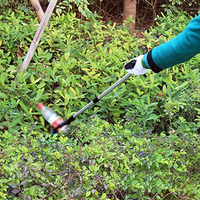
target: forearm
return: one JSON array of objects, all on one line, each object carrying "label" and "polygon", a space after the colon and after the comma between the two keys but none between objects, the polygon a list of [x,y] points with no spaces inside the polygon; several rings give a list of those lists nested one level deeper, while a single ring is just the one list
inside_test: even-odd
[{"label": "forearm", "polygon": [[188,25],[185,30],[176,37],[165,43],[155,48],[146,54],[144,56],[142,61],[144,66],[144,67],[152,69],[154,72],[158,72],[162,70],[173,66],[180,63],[187,61],[197,54],[200,53],[200,14],[199,16],[193,19]]}]

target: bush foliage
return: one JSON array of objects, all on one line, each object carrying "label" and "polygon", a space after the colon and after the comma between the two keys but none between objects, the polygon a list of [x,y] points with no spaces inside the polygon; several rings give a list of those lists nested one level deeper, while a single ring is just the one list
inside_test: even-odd
[{"label": "bush foliage", "polygon": [[[154,23],[155,18],[163,12],[169,15],[173,12],[178,12],[184,10],[190,15],[196,15],[199,11],[200,2],[193,0],[136,0],[137,15],[136,24],[140,27],[149,27],[149,25]],[[81,18],[92,13],[89,11],[95,12],[103,17],[107,21],[111,20],[119,22],[122,22],[123,18],[123,8],[124,0],[81,0],[83,1],[77,0],[58,0],[57,5],[55,11],[57,13],[61,13],[64,11],[72,11],[77,13],[79,18]],[[29,13],[32,8],[29,0],[0,0],[0,13],[9,9],[15,10],[19,10],[24,12]],[[47,7],[50,0],[39,0],[40,3],[44,11],[45,11]]]},{"label": "bush foliage", "polygon": [[200,141],[199,135],[200,119],[200,79],[199,66],[200,56],[198,55],[188,62],[157,74],[148,71],[147,78],[133,76],[125,83],[105,97],[94,107],[88,110],[73,123],[67,136],[62,133],[51,135],[51,128],[44,120],[36,107],[38,102],[42,102],[52,108],[64,118],[68,118],[124,75],[123,64],[130,59],[147,51],[173,37],[183,30],[190,19],[180,12],[178,16],[159,17],[157,26],[148,32],[144,32],[142,38],[131,37],[125,25],[118,27],[112,23],[104,24],[94,15],[87,21],[80,20],[72,13],[53,15],[37,49],[33,59],[26,72],[18,76],[16,87],[13,81],[38,27],[37,20],[32,12],[28,15],[21,11],[12,12],[8,10],[0,18],[0,32],[2,36],[0,40],[0,67],[1,71],[0,80],[1,89],[0,94],[0,153],[0,199],[7,199],[133,199],[200,199],[199,177]]}]

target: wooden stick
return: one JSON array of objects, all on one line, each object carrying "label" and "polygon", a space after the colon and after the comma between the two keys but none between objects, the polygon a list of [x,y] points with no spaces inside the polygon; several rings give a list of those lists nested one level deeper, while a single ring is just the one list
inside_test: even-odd
[{"label": "wooden stick", "polygon": [[[18,72],[18,74],[27,69],[30,62],[32,58],[40,40],[45,28],[47,25],[50,17],[56,5],[57,1],[58,0],[51,0],[49,4],[42,20],[35,35],[27,53],[23,62]],[[14,81],[16,85],[17,75],[16,76],[14,80]]]},{"label": "wooden stick", "polygon": [[34,9],[34,11],[35,11],[39,22],[41,22],[44,16],[44,12],[40,4],[39,0],[30,0],[31,3]]}]

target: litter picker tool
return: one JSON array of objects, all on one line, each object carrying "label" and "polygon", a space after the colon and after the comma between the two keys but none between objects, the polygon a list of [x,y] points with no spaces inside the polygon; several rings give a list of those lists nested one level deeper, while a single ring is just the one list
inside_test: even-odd
[{"label": "litter picker tool", "polygon": [[[61,123],[55,128],[54,128],[52,132],[53,134],[57,133],[59,128],[63,127],[63,126],[71,124],[71,122],[75,120],[75,118],[81,114],[86,110],[92,106],[93,105],[100,101],[103,97],[109,93],[118,86],[125,81],[131,76],[133,75],[130,73],[129,73],[125,75],[119,80],[111,86],[98,96],[95,98],[85,106],[69,118]],[[125,64],[125,69],[130,69],[134,68],[136,61],[134,60],[130,61],[129,63]]]}]

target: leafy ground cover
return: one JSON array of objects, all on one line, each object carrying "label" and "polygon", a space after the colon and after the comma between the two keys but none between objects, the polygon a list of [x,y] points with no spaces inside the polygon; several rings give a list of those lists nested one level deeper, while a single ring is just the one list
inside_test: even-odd
[{"label": "leafy ground cover", "polygon": [[199,135],[200,129],[200,77],[199,68],[200,56],[198,55],[189,62],[176,66],[159,74],[148,73],[146,78],[133,76],[125,83],[105,97],[93,108],[88,110],[73,123],[67,136],[61,133],[52,135],[51,129],[41,116],[36,107],[38,102],[42,102],[52,108],[64,118],[68,118],[124,75],[123,64],[133,57],[141,54],[162,43],[178,34],[190,20],[182,13],[177,17],[160,17],[157,26],[144,34],[142,38],[131,37],[125,26],[117,27],[114,23],[103,24],[93,15],[89,21],[78,20],[74,14],[53,15],[50,22],[50,27],[45,32],[33,59],[27,71],[19,75],[16,88],[13,80],[33,38],[38,26],[36,18],[19,11],[15,13],[8,11],[0,16],[0,32],[2,36],[0,40],[0,68],[1,72],[0,79],[1,90],[0,99],[0,199],[7,199],[150,199],[200,199],[200,193],[199,181],[200,177],[200,139]]}]

